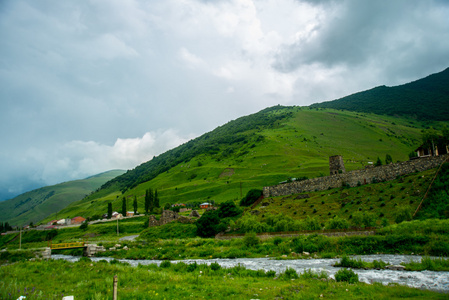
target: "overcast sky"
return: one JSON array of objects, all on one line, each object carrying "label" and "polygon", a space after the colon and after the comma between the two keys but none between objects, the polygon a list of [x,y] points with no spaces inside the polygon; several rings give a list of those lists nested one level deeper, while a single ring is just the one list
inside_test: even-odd
[{"label": "overcast sky", "polygon": [[449,67],[449,1],[416,1],[410,0],[378,1],[220,0],[166,0],[162,1],[134,0],[80,0],[64,1],[28,0],[0,0],[0,201],[38,187],[81,178],[112,169],[131,169],[159,154],[234,119],[274,105],[306,105],[333,99],[380,85],[397,85],[421,78]]}]

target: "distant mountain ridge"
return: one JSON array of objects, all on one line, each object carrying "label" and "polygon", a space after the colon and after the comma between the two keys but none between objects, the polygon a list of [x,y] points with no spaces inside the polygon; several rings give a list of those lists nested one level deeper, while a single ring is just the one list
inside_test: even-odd
[{"label": "distant mountain ridge", "polygon": [[124,170],[113,170],[91,176],[85,179],[70,181],[50,186],[43,187],[35,190],[24,193],[11,199],[0,202],[0,222],[7,222],[11,225],[15,226],[28,224],[31,222],[35,223],[64,208],[73,202],[80,200],[87,195],[96,190],[104,183],[124,173]]},{"label": "distant mountain ridge", "polygon": [[381,86],[365,91],[360,92],[335,100],[311,105],[312,108],[329,108],[386,115],[392,115],[409,116],[414,117],[420,120],[445,121],[449,121],[449,67],[443,71],[409,83],[393,87]]}]

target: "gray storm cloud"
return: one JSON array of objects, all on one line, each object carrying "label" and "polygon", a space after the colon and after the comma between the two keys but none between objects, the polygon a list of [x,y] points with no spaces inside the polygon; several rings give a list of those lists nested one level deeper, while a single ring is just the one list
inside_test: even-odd
[{"label": "gray storm cloud", "polygon": [[286,0],[281,3],[273,0],[174,1],[57,1],[5,0],[0,3],[0,137],[0,201],[36,187],[79,178],[115,168],[130,169],[152,157],[238,117],[275,105],[304,105],[336,98],[378,85],[397,85],[443,70],[449,63],[449,9],[446,1],[309,1]]}]

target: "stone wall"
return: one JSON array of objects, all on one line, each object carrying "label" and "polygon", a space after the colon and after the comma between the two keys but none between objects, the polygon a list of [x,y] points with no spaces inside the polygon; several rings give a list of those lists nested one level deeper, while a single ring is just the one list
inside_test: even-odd
[{"label": "stone wall", "polygon": [[416,172],[419,172],[439,167],[445,161],[449,159],[449,155],[441,155],[441,156],[421,158],[398,163],[374,167],[370,165],[363,170],[357,170],[345,173],[322,177],[314,178],[302,181],[287,183],[269,187],[263,187],[264,198],[280,196],[325,190],[332,188],[338,188],[347,185],[352,187],[377,182],[388,181],[393,180],[400,176]]},{"label": "stone wall", "polygon": [[155,215],[150,215],[149,220],[149,227],[158,226],[159,226],[175,221],[186,224],[195,222],[189,217],[181,216],[177,213],[173,211],[169,210],[163,210],[160,220],[158,220],[153,216]]}]

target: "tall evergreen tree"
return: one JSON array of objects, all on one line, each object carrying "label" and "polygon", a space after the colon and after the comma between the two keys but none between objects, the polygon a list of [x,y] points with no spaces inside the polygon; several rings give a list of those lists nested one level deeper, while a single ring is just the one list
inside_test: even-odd
[{"label": "tall evergreen tree", "polygon": [[108,204],[108,217],[106,218],[111,219],[112,217],[112,204],[110,201]]},{"label": "tall evergreen tree", "polygon": [[149,210],[152,211],[153,211],[154,207],[154,196],[153,191],[151,188],[148,190],[149,200]]},{"label": "tall evergreen tree", "polygon": [[135,195],[133,203],[134,214],[137,214],[137,198]]},{"label": "tall evergreen tree", "polygon": [[127,209],[126,206],[126,200],[124,196],[122,199],[122,215],[125,216],[126,216]]},{"label": "tall evergreen tree", "polygon": [[154,202],[154,207],[159,208],[160,206],[158,194],[157,189],[156,189],[154,193],[154,197],[153,204]]},{"label": "tall evergreen tree", "polygon": [[148,188],[145,192],[145,198],[144,205],[145,213],[147,213],[148,215],[149,209],[149,191]]}]

